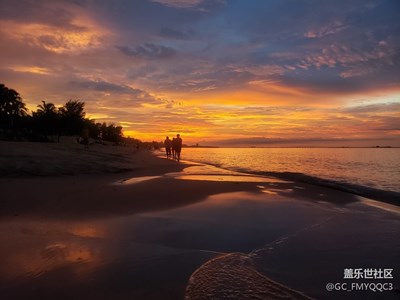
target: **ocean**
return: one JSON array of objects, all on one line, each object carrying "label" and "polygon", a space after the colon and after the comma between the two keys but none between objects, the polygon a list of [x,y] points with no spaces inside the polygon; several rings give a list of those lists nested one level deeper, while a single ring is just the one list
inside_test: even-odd
[{"label": "ocean", "polygon": [[[275,233],[281,229],[282,224],[295,224],[288,235],[278,233],[275,241],[256,246],[251,250],[237,248],[202,265],[192,276],[186,292],[206,293],[204,282],[218,290],[231,291],[232,284],[224,278],[232,278],[231,274],[235,274],[240,278],[248,279],[253,285],[251,291],[257,295],[263,292],[262,288],[268,286],[258,275],[256,280],[252,278],[253,268],[267,277],[285,283],[292,288],[300,290],[317,299],[337,299],[344,295],[348,299],[360,299],[372,296],[366,292],[338,293],[326,292],[325,287],[327,281],[343,282],[342,271],[351,265],[364,266],[372,264],[393,266],[398,260],[390,249],[398,249],[398,245],[390,245],[396,242],[398,221],[391,215],[351,203],[350,208],[336,208],[323,210],[307,211],[317,207],[301,201],[294,202],[300,206],[294,207],[286,206],[282,199],[278,202],[268,202],[268,210],[260,207],[250,211],[251,206],[262,202],[236,201],[236,194],[222,195],[214,195],[217,205],[206,211],[211,220],[234,219],[235,224],[227,232],[239,226],[250,227],[252,223],[257,223],[257,227],[242,235],[235,232],[233,239],[239,241],[247,240],[247,246],[251,244],[248,238],[266,228],[271,229],[270,233]],[[225,169],[259,175],[268,176],[326,186],[377,200],[400,204],[400,148],[394,148],[183,148],[182,153],[183,160],[209,164]],[[212,208],[227,212],[225,217],[213,217]],[[379,296],[383,299],[394,299],[398,296],[389,292]],[[235,217],[231,217],[234,205],[240,206]],[[306,226],[297,223],[300,219],[314,225]],[[254,220],[259,220],[272,223],[262,225]],[[268,240],[266,232],[261,236]],[[359,247],[363,249],[362,253],[356,251]]]},{"label": "ocean", "polygon": [[226,169],[261,175],[272,176],[292,180],[298,180],[314,184],[329,186],[367,196],[371,194],[382,197],[387,196],[391,198],[400,196],[400,148],[183,148],[182,153],[183,160],[206,163]]}]

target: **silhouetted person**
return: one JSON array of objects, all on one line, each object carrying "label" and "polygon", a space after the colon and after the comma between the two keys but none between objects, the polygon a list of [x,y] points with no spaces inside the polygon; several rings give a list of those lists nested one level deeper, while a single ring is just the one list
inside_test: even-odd
[{"label": "silhouetted person", "polygon": [[83,144],[85,149],[88,149],[89,147],[89,130],[86,128],[84,128],[81,133],[82,142]]},{"label": "silhouetted person", "polygon": [[180,157],[182,145],[182,139],[180,138],[180,134],[177,134],[177,136],[175,140],[176,142],[175,153],[176,151],[176,158],[178,162],[180,161]]},{"label": "silhouetted person", "polygon": [[176,159],[176,138],[173,138],[172,141],[172,145],[171,147],[173,159]]},{"label": "silhouetted person", "polygon": [[164,144],[166,152],[167,158],[170,158],[171,156],[171,152],[172,142],[169,138],[168,136],[167,136],[164,142]]}]

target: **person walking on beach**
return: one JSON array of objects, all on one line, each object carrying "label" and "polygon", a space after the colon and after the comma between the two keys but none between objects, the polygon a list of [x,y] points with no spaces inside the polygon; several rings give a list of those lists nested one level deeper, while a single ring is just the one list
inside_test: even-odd
[{"label": "person walking on beach", "polygon": [[176,138],[174,138],[172,139],[172,143],[171,147],[173,159],[176,159]]},{"label": "person walking on beach", "polygon": [[85,127],[82,131],[81,133],[81,137],[82,143],[83,144],[85,149],[88,149],[89,147],[89,132],[88,128]]},{"label": "person walking on beach", "polygon": [[176,158],[179,163],[180,159],[182,144],[182,139],[180,138],[180,134],[177,134],[177,136],[175,140],[176,140],[176,145],[175,150],[176,154]]},{"label": "person walking on beach", "polygon": [[170,158],[171,156],[171,152],[172,142],[169,138],[168,136],[167,136],[164,142],[164,144],[166,152],[167,158]]}]

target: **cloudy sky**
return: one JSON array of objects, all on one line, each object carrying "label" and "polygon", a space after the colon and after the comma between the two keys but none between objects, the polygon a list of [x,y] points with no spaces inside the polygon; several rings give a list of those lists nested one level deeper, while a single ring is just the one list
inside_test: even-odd
[{"label": "cloudy sky", "polygon": [[125,135],[145,140],[162,140],[165,136],[180,133],[186,143],[267,146],[360,146],[383,145],[400,146],[400,53],[400,2],[396,0],[251,0],[36,0],[0,0],[0,82],[18,91],[31,110],[43,100],[61,105],[71,98],[85,101],[88,116],[99,121],[113,122],[123,126]]}]

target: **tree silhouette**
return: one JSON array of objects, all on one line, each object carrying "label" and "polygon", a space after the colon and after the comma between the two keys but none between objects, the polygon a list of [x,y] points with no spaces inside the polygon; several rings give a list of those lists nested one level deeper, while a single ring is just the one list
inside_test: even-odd
[{"label": "tree silhouette", "polygon": [[18,125],[18,121],[23,117],[27,116],[27,109],[25,105],[22,101],[22,99],[18,92],[12,89],[7,88],[4,84],[0,84],[0,127],[4,129],[15,129],[14,127]]},{"label": "tree silhouette", "polygon": [[38,108],[36,112],[33,112],[33,122],[35,129],[39,131],[40,133],[44,135],[44,139],[47,140],[49,135],[55,136],[57,133],[58,137],[59,142],[59,137],[61,133],[60,130],[60,117],[58,113],[58,110],[53,103],[47,103],[44,101],[42,101],[42,104],[38,105]]},{"label": "tree silhouette", "polygon": [[64,106],[60,108],[61,115],[69,117],[75,117],[81,119],[83,119],[85,115],[84,109],[85,103],[77,100],[68,100],[70,101],[66,102]]},{"label": "tree silhouette", "polygon": [[77,100],[69,100],[64,106],[59,109],[60,116],[63,130],[65,134],[70,135],[79,134],[83,127],[84,123],[84,118],[85,114],[84,109],[85,103]]},{"label": "tree silhouette", "polygon": [[[58,108],[52,103],[44,101],[37,106],[37,110],[30,115],[18,92],[12,89],[7,88],[4,84],[0,84],[0,139],[15,140],[42,141],[51,141],[56,134],[60,140],[60,135],[76,135],[81,134],[84,128],[89,130],[90,137],[94,139],[98,142],[102,140],[120,144],[126,140],[123,138],[122,127],[114,124],[98,123],[85,117],[85,103],[77,100],[68,100],[62,107]],[[134,139],[129,141],[139,145],[140,141]]]},{"label": "tree silhouette", "polygon": [[106,123],[102,123],[104,124],[101,124],[100,129],[102,137],[103,140],[113,142],[117,144],[121,142],[122,136],[122,127],[120,126],[116,126],[113,124],[112,123],[108,125]]},{"label": "tree silhouette", "polygon": [[42,101],[42,104],[38,105],[38,109],[36,113],[37,115],[42,116],[53,116],[57,115],[57,109],[53,103],[47,103],[44,101]]}]

